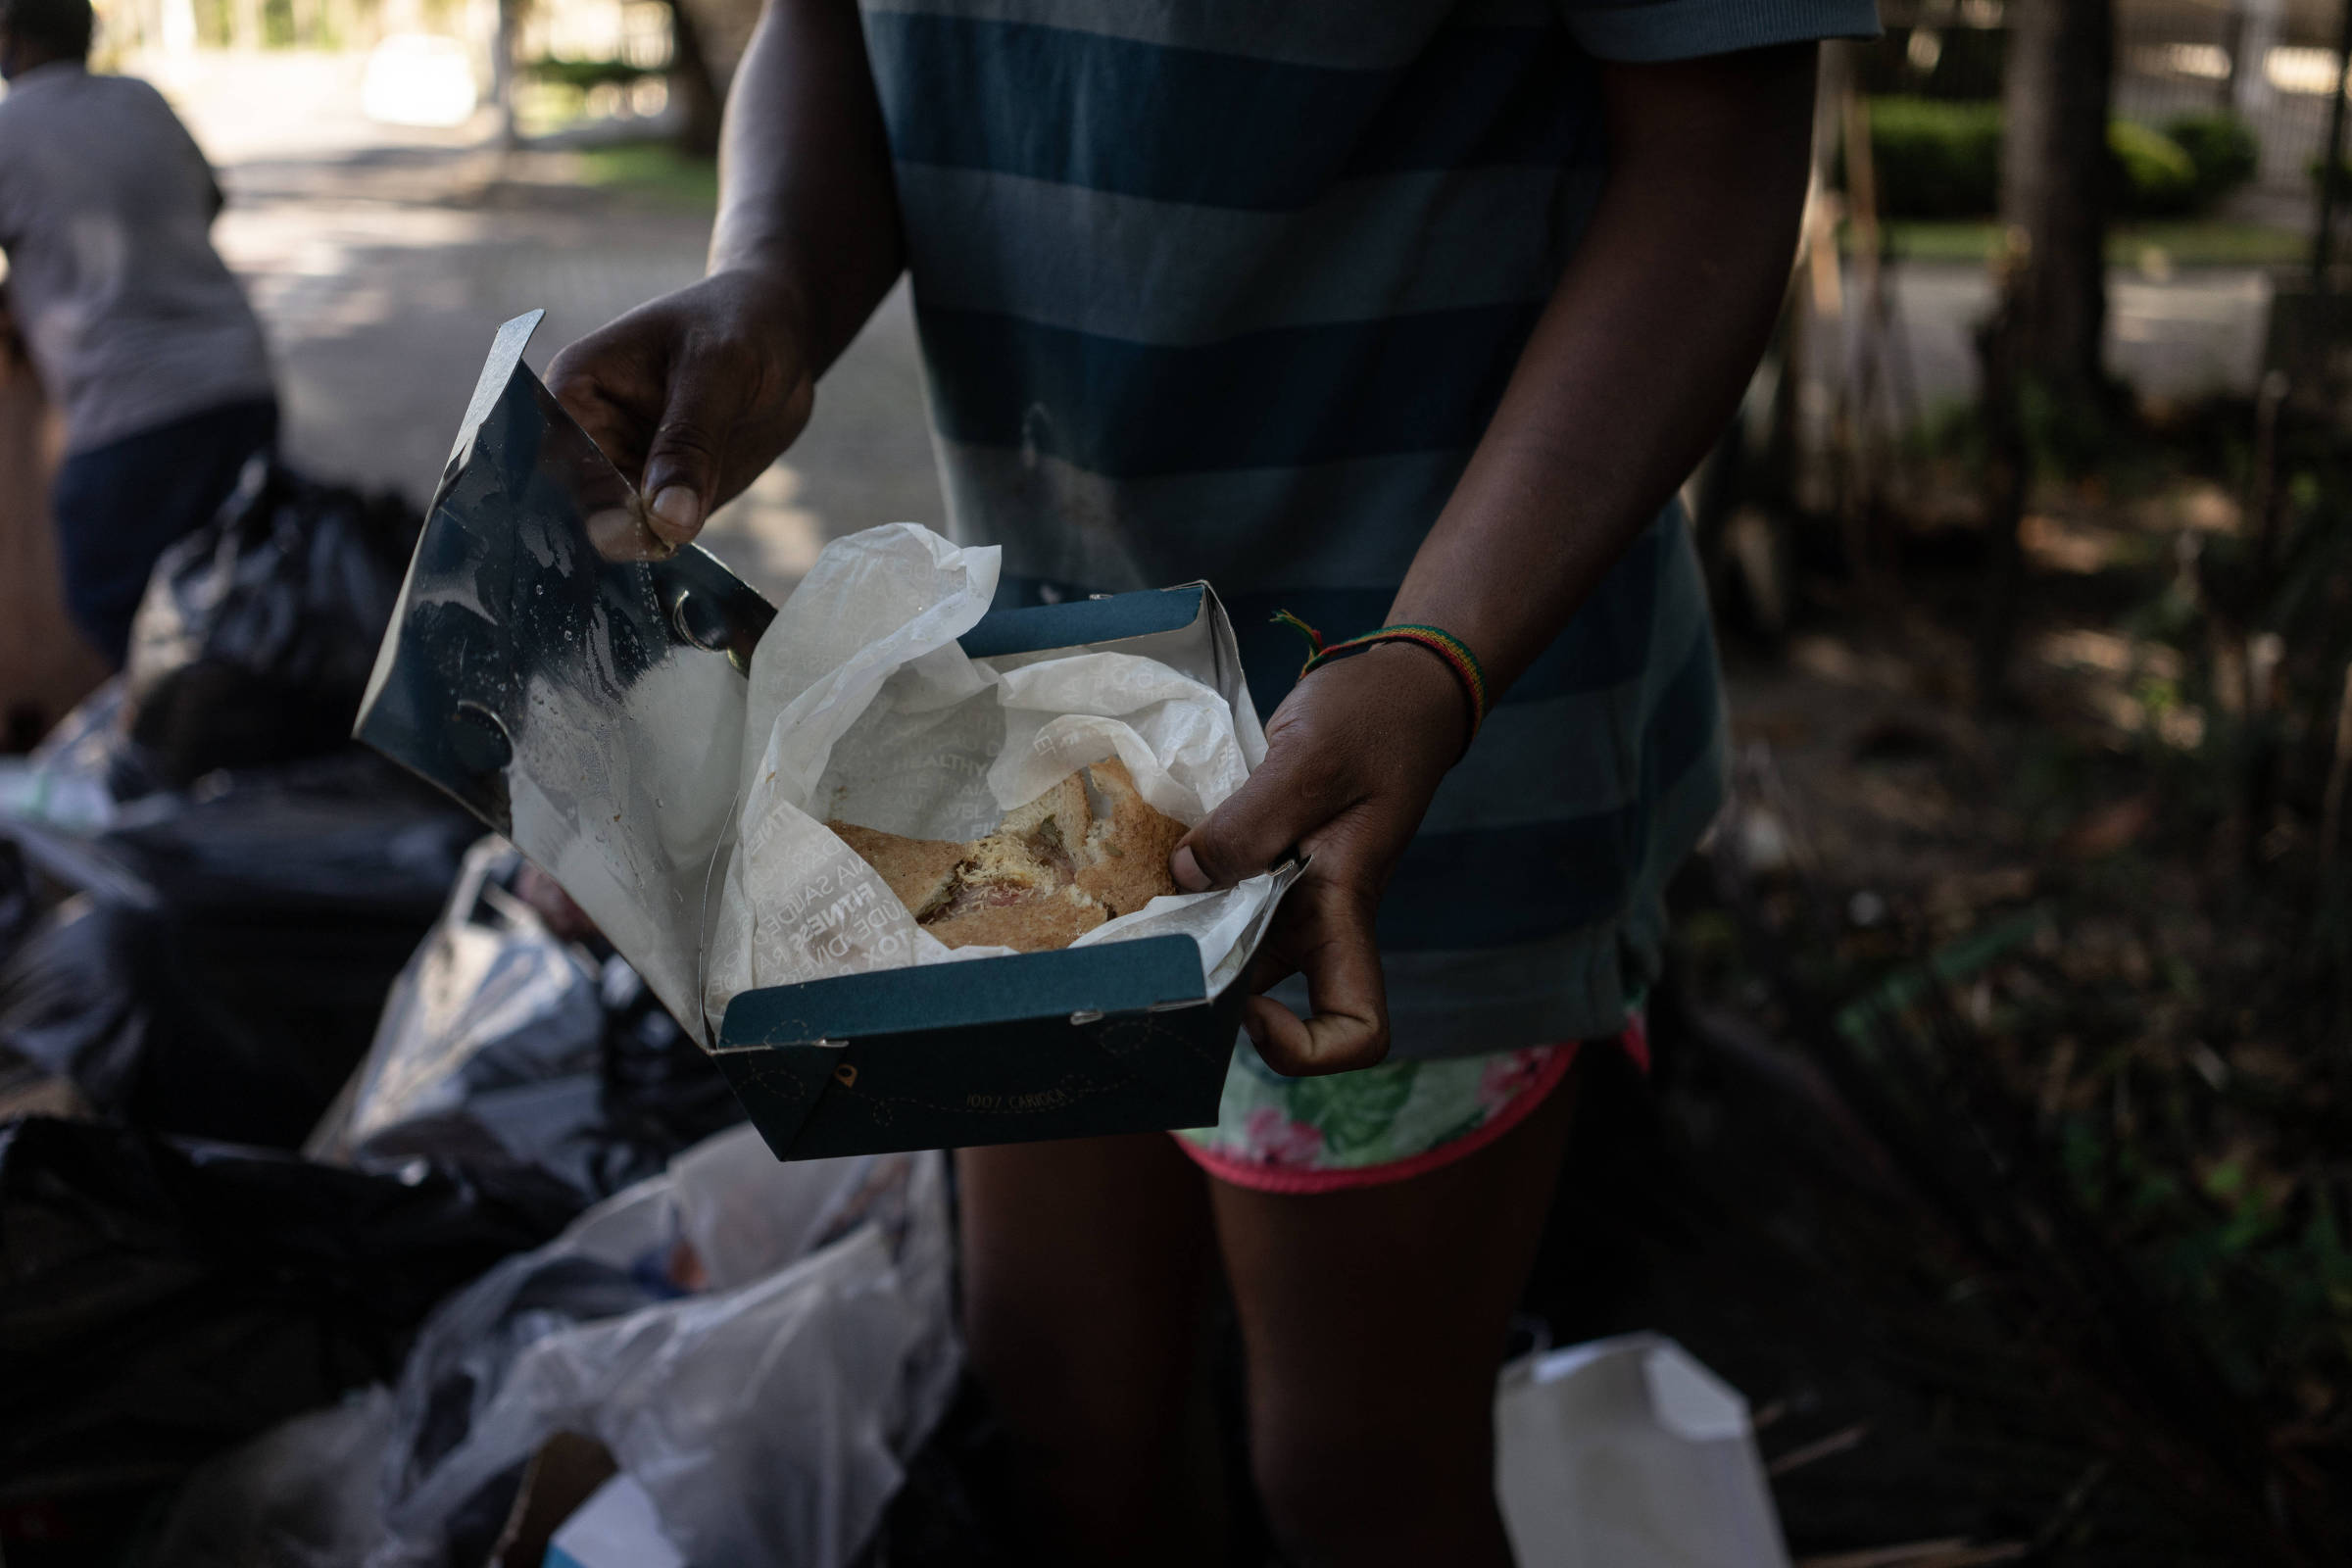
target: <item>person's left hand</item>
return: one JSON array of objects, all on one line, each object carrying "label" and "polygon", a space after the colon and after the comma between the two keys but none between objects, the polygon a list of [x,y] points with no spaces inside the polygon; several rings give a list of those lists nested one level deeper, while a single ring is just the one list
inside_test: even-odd
[{"label": "person's left hand", "polygon": [[[1177,844],[1170,869],[1188,892],[1232,885],[1274,864],[1295,848],[1311,859],[1286,898],[1249,973],[1243,1026],[1270,1067],[1296,1077],[1373,1066],[1388,1054],[1390,1026],[1373,920],[1382,893],[1445,773],[1462,753],[1470,718],[1461,689],[1438,658],[1409,644],[1383,644],[1326,664],[1298,683],[1267,723],[1267,758],[1240,790]],[[1260,994],[1292,972],[1306,978],[1311,1015],[1304,1020]]]}]

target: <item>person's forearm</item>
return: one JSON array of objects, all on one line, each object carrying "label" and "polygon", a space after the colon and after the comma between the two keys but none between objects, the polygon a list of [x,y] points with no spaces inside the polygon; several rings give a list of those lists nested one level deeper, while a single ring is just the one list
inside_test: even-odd
[{"label": "person's forearm", "polygon": [[710,246],[710,270],[741,270],[760,272],[789,290],[803,323],[810,372],[821,372],[846,347],[903,270],[903,256],[887,140],[856,6],[851,0],[768,0],[732,82],[722,134],[719,212]]},{"label": "person's forearm", "polygon": [[1737,404],[1784,295],[1807,178],[1815,52],[1810,45],[1676,65],[1605,68],[1610,172],[1597,209],[1523,354],[1492,422],[1393,605],[1390,621],[1438,624],[1469,643],[1498,693],[1542,653],[1709,448]]}]

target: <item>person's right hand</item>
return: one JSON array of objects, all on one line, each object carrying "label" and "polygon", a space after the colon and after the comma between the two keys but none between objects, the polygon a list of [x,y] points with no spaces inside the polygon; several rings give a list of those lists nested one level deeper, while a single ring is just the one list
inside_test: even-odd
[{"label": "person's right hand", "polygon": [[692,540],[714,508],[742,491],[799,436],[812,409],[813,384],[799,300],[789,287],[757,271],[725,270],[632,311],[564,349],[548,368],[548,388],[622,473],[636,482],[653,531],[671,549]]}]

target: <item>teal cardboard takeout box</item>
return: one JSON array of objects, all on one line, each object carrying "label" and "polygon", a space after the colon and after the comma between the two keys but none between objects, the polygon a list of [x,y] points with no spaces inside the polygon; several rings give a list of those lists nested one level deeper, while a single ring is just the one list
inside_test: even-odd
[{"label": "teal cardboard takeout box", "polygon": [[[735,831],[736,781],[750,656],[777,612],[700,548],[646,560],[631,490],[521,361],[536,312],[501,328],[432,505],[356,727],[357,737],[438,785],[553,874],[713,1057],[777,1155],[793,1158],[1177,1128],[1213,1122],[1236,1036],[1242,986],[1210,996],[1198,945],[1182,934],[857,974],[740,993],[714,1020],[702,1009],[703,945]],[[1096,649],[1149,656],[1215,689],[1256,730],[1233,634],[1211,590],[1198,584],[990,613],[959,640],[972,659],[1005,663]],[[1269,902],[1245,941],[1253,947],[1274,907]],[[679,724],[709,744],[678,744]]]}]

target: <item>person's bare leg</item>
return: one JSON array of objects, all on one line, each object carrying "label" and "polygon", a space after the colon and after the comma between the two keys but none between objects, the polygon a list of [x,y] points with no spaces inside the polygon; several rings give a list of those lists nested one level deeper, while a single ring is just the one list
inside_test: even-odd
[{"label": "person's bare leg", "polygon": [[964,1311],[971,1365],[1015,1443],[1026,1517],[1034,1522],[1039,1546],[1074,1564],[1198,1565],[1210,1559],[1211,1505],[1187,1488],[1200,1477],[1184,1450],[1184,1418],[1211,1241],[1204,1178],[1164,1133],[958,1151]]},{"label": "person's bare leg", "polygon": [[1467,1158],[1402,1182],[1313,1196],[1276,1196],[1211,1182],[1216,1224],[1247,1346],[1252,1467],[1273,1533],[1296,1567],[1449,1564],[1465,1568],[1501,1568],[1511,1561],[1493,1489],[1493,1395],[1508,1324],[1534,1258],[1563,1152],[1576,1079],[1573,1073],[1523,1123]]}]

